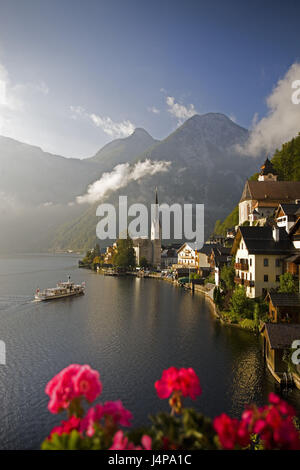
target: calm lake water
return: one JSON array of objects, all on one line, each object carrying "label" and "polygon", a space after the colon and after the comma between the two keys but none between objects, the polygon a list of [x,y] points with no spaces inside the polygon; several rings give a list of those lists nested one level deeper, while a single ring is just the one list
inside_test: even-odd
[{"label": "calm lake water", "polygon": [[[173,365],[194,368],[200,378],[204,394],[194,403],[197,408],[212,417],[224,411],[233,416],[238,416],[244,405],[252,401],[261,404],[266,401],[269,391],[274,390],[274,381],[264,367],[258,338],[245,331],[220,325],[214,318],[209,305],[202,296],[188,293],[164,282],[150,279],[116,278],[104,277],[95,273],[77,268],[78,257],[68,255],[21,255],[13,257],[0,257],[0,339],[5,341],[7,350],[7,366],[0,365],[0,449],[24,449],[39,448],[41,442],[59,420],[59,416],[51,415],[47,409],[48,398],[44,392],[45,384],[59,371],[71,363],[89,364],[100,372],[103,385],[102,400],[121,399],[127,408],[133,412],[136,425],[147,424],[149,415],[153,410],[168,409],[167,401],[161,401],[155,396],[154,383],[161,375],[163,369]],[[32,302],[35,289],[54,286],[57,281],[66,279],[69,273],[75,282],[86,281],[86,296],[47,302]],[[300,394],[294,390],[288,398],[294,404],[300,401]]]}]

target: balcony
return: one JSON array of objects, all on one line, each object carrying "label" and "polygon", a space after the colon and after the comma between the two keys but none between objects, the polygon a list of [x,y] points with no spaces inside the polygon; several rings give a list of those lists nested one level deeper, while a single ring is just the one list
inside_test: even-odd
[{"label": "balcony", "polygon": [[235,263],[235,269],[243,271],[248,271],[249,268],[248,263],[249,262],[243,262],[239,263]]},{"label": "balcony", "polygon": [[244,279],[241,278],[236,276],[234,279],[234,281],[236,284],[243,285],[247,287],[254,287],[254,281],[250,280]]}]

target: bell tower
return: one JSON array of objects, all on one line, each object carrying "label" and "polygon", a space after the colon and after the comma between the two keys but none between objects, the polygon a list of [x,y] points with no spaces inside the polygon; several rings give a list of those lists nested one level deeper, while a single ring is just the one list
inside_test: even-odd
[{"label": "bell tower", "polygon": [[152,265],[156,267],[161,265],[161,227],[159,217],[159,211],[158,196],[157,187],[155,190],[155,202],[154,209],[151,213],[152,217],[151,224],[151,233],[152,255]]},{"label": "bell tower", "polygon": [[267,158],[264,163],[261,167],[261,169],[260,173],[258,177],[258,181],[277,181],[277,173],[272,164],[270,160]]}]

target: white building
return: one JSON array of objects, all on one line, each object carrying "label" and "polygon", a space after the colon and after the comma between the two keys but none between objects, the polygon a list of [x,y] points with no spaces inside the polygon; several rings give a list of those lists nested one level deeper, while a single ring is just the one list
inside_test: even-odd
[{"label": "white building", "polygon": [[235,283],[244,286],[248,297],[253,298],[263,296],[272,288],[276,288],[279,286],[280,276],[284,271],[284,259],[288,256],[295,252],[295,248],[285,229],[276,227],[240,226],[233,245],[232,252],[235,257],[235,268],[236,272]]}]

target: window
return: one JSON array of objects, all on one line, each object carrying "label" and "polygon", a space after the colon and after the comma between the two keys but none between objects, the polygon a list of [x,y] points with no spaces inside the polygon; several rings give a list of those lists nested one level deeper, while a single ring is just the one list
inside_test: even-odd
[{"label": "window", "polygon": [[268,282],[268,275],[264,275],[264,282]]},{"label": "window", "polygon": [[269,258],[264,258],[264,267],[268,267],[269,266],[268,259]]},{"label": "window", "polygon": [[249,262],[251,268],[252,265],[252,259],[250,257]]},{"label": "window", "polygon": [[281,261],[278,257],[275,261],[275,265],[276,267],[280,267],[281,263]]},{"label": "window", "polygon": [[278,275],[276,275],[276,282],[280,282],[280,276]]}]

